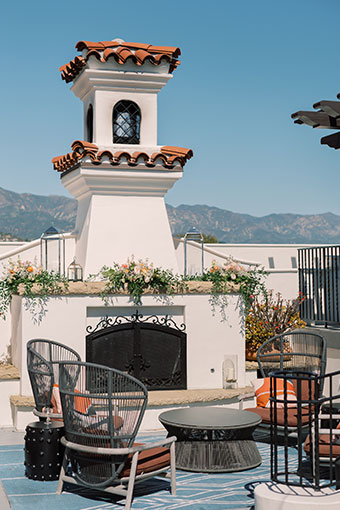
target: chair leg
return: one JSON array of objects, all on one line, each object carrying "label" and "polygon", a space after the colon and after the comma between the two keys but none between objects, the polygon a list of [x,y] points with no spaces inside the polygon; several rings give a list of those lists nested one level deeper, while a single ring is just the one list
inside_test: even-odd
[{"label": "chair leg", "polygon": [[131,466],[129,480],[125,505],[124,510],[130,510],[131,506],[134,488],[137,465],[139,452],[135,452],[132,459]]},{"label": "chair leg", "polygon": [[63,479],[66,471],[68,459],[67,452],[67,446],[65,449],[62,465],[59,477],[59,480],[56,494],[59,495],[61,494],[63,485]]},{"label": "chair leg", "polygon": [[171,445],[170,450],[170,461],[171,487],[171,493],[174,497],[176,494],[176,475],[175,456],[175,443],[174,441]]}]

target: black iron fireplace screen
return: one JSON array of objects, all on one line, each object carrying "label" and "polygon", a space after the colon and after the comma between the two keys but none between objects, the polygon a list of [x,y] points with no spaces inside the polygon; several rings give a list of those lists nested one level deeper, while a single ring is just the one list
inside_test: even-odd
[{"label": "black iron fireplace screen", "polygon": [[134,376],[143,382],[149,390],[178,389],[186,389],[187,385],[186,378],[186,336],[184,324],[177,326],[173,319],[167,316],[160,318],[154,315],[145,318],[137,312],[130,317],[124,316],[118,316],[114,319],[106,317],[99,322],[95,328],[87,327],[86,346],[86,361],[103,365],[120,370]]}]

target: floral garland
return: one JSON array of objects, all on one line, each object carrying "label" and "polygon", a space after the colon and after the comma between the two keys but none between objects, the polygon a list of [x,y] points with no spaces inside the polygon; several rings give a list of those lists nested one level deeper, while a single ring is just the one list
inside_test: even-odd
[{"label": "floral garland", "polygon": [[106,300],[108,294],[112,294],[121,291],[128,291],[134,303],[137,305],[141,304],[141,297],[144,291],[151,288],[155,293],[166,294],[173,294],[176,289],[183,289],[183,284],[182,279],[178,276],[173,274],[171,271],[156,267],[146,259],[145,261],[141,260],[135,261],[132,256],[125,264],[114,263],[112,267],[104,266],[97,275],[91,275],[91,279],[97,278],[98,276],[102,279],[107,281],[102,297]]},{"label": "floral garland", "polygon": [[214,260],[211,267],[201,275],[196,275],[185,278],[191,280],[212,281],[212,292],[214,295],[230,293],[230,284],[238,285],[239,289],[238,289],[243,299],[246,313],[247,312],[252,302],[253,296],[258,293],[264,291],[264,281],[267,275],[263,268],[246,269],[231,257],[222,265],[218,265]]},{"label": "floral garland", "polygon": [[0,314],[4,320],[10,304],[12,300],[12,296],[19,293],[27,298],[34,299],[42,303],[49,294],[61,293],[63,289],[68,285],[67,279],[56,272],[52,271],[47,271],[35,263],[28,261],[21,261],[19,257],[16,261],[9,259],[8,266],[4,269],[2,277],[0,279]]}]

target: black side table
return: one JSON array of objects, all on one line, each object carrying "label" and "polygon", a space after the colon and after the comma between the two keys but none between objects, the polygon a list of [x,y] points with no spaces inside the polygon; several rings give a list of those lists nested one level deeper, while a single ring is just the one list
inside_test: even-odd
[{"label": "black side table", "polygon": [[58,480],[61,468],[64,448],[61,444],[60,440],[64,433],[64,427],[63,422],[52,422],[48,424],[44,421],[30,423],[26,428],[25,443],[25,476],[34,480],[47,481]]}]

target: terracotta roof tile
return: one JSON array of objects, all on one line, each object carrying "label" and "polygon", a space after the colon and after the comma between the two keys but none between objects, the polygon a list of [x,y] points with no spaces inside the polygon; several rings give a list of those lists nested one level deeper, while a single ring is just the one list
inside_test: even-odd
[{"label": "terracotta roof tile", "polygon": [[163,146],[161,149],[162,153],[170,155],[177,156],[186,157],[184,158],[189,159],[194,156],[193,155],[193,151],[190,149],[178,147],[170,146]]},{"label": "terracotta roof tile", "polygon": [[151,62],[155,66],[159,65],[163,60],[167,60],[170,64],[169,73],[172,73],[180,63],[177,58],[181,53],[179,47],[157,46],[153,46],[149,44],[126,42],[117,40],[113,41],[102,41],[98,42],[84,41],[80,41],[75,45],[78,51],[88,50],[84,57],[78,56],[60,68],[62,79],[68,83],[74,80],[86,65],[87,60],[90,56],[94,56],[101,62],[105,63],[110,58],[114,58],[118,64],[124,65],[130,59],[138,65],[142,66],[147,61]]},{"label": "terracotta roof tile", "polygon": [[162,147],[160,152],[153,153],[151,156],[144,152],[138,151],[131,153],[125,150],[113,152],[107,150],[99,151],[97,145],[87,142],[78,140],[72,143],[72,152],[53,158],[52,162],[55,170],[59,172],[63,172],[72,168],[80,161],[88,156],[94,165],[100,165],[105,159],[109,160],[110,164],[115,165],[121,163],[123,158],[125,158],[129,166],[135,166],[138,164],[144,164],[149,167],[153,167],[157,164],[161,164],[164,168],[171,169],[177,161],[183,167],[187,160],[191,158],[193,154],[191,150],[177,147]]}]

